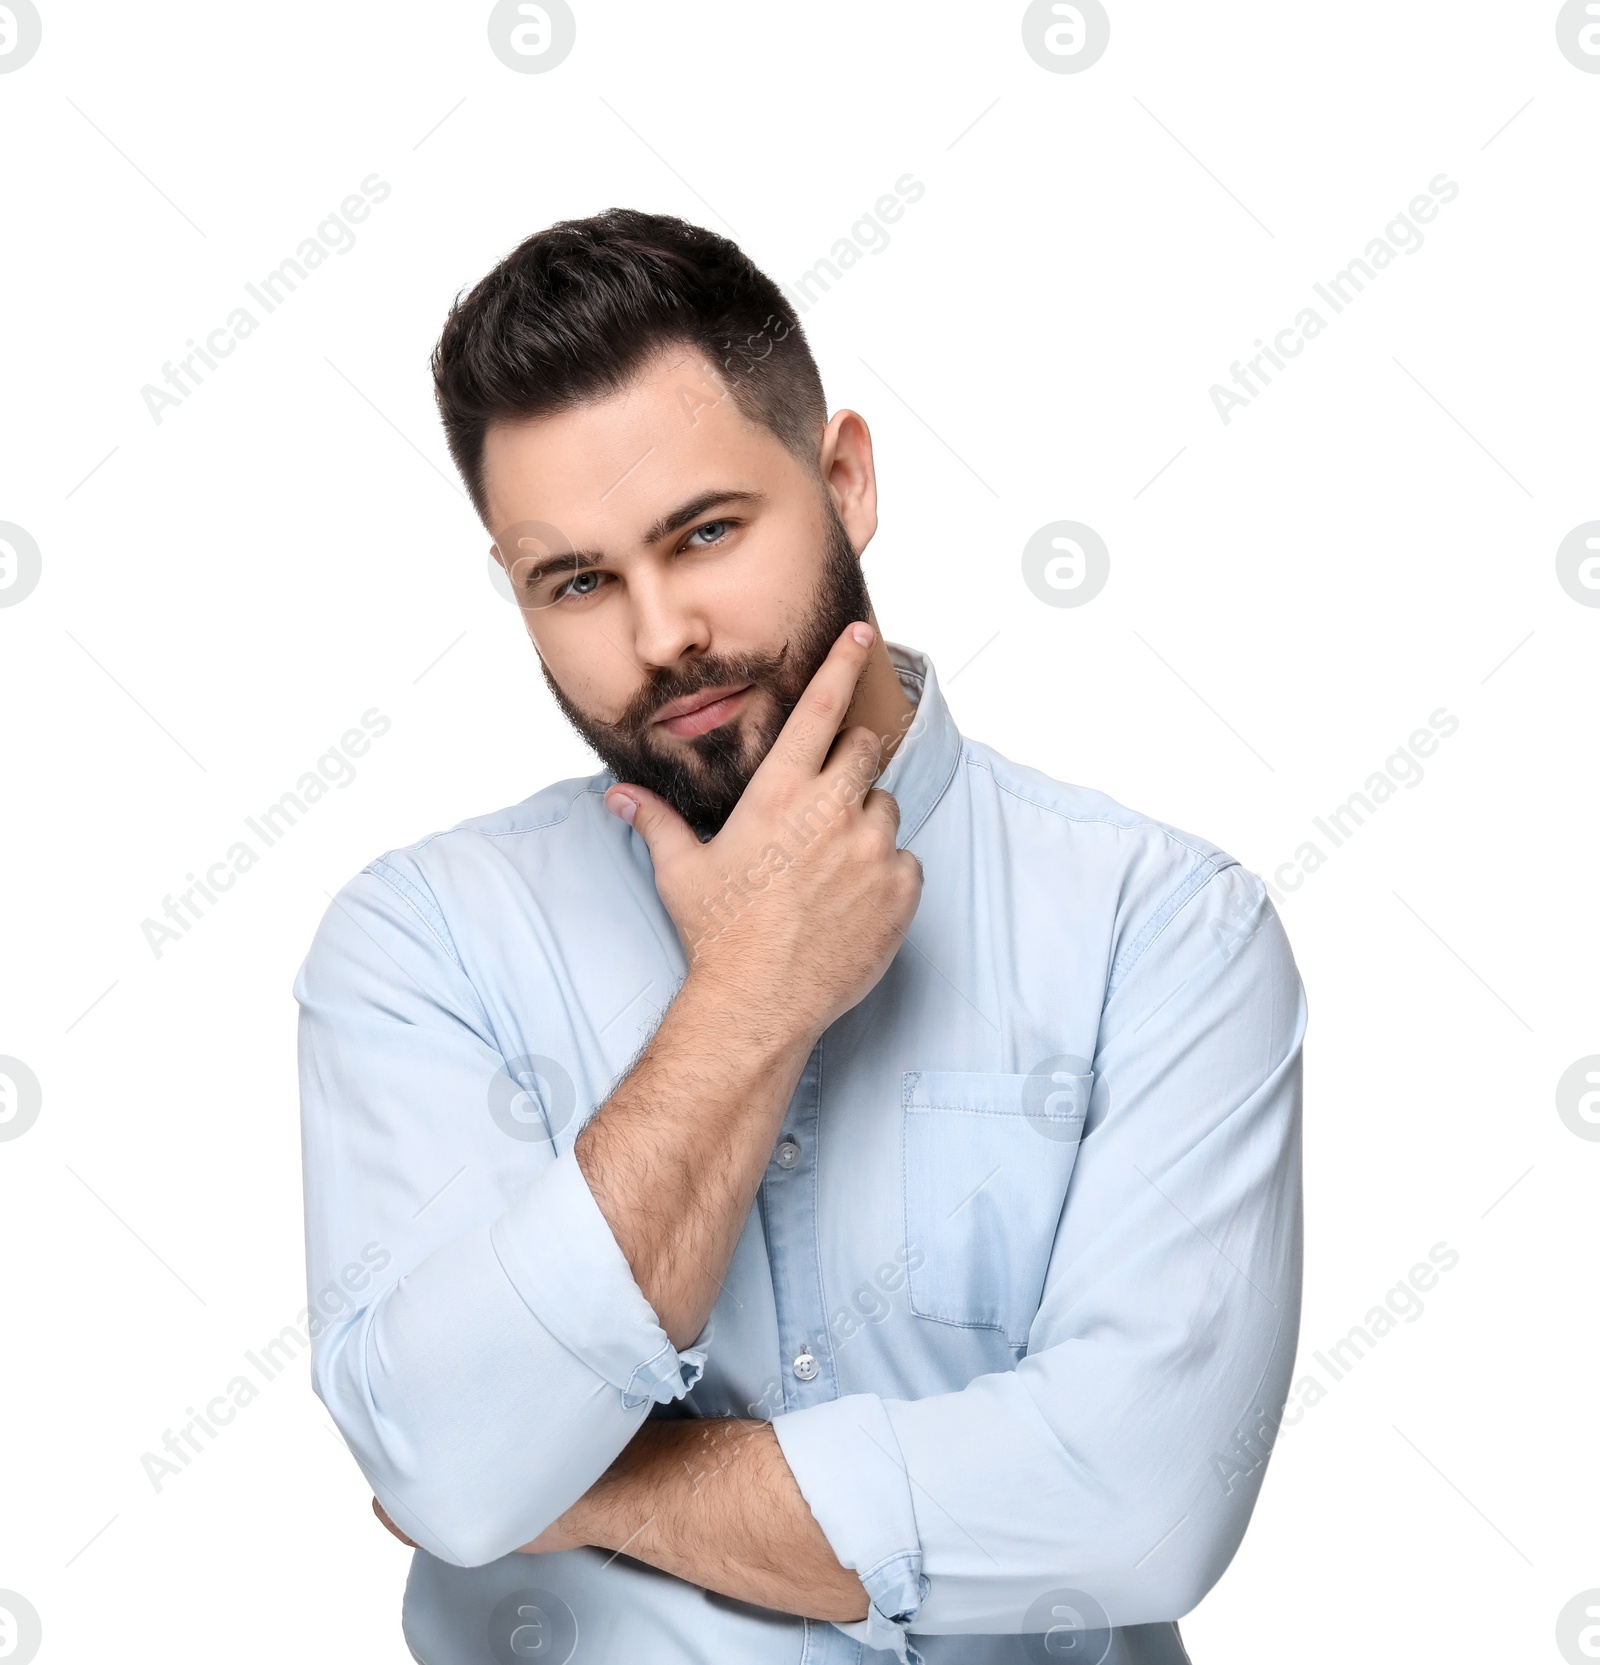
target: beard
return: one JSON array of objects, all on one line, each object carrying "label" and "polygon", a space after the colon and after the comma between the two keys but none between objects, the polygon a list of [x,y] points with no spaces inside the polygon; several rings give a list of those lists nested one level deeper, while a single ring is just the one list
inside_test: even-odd
[{"label": "beard", "polygon": [[[720,832],[804,691],[848,624],[869,619],[870,606],[857,555],[831,498],[823,496],[828,522],[824,569],[797,630],[776,654],[704,655],[656,673],[631,699],[620,718],[607,723],[581,711],[555,682],[540,655],[540,669],[559,708],[618,781],[642,785],[673,806],[703,843]],[[666,703],[709,688],[745,684],[770,696],[767,701],[751,700],[747,711],[703,734],[679,742],[669,755],[654,741],[654,714]]]}]

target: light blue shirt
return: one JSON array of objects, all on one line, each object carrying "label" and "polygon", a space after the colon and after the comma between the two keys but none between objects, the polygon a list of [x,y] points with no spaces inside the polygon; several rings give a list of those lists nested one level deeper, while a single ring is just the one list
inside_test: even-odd
[{"label": "light blue shirt", "polygon": [[[687,969],[642,839],[602,806],[611,773],[568,781],[375,860],[339,891],[296,977],[314,1385],[389,1515],[416,1543],[402,1620],[411,1650],[426,1665],[533,1659],[638,1665],[831,1665],[892,1657],[943,1665],[1025,1660],[1182,1661],[1176,1625],[1230,1562],[1253,1507],[1296,1350],[1301,1267],[1300,1066],[1306,1003],[1289,946],[1261,881],[1213,845],[1015,762],[957,733],[926,655],[889,645],[917,718],[879,783],[900,805],[899,843],[920,857],[926,884],[905,940],[880,984],[820,1037],[801,1076],[706,1331],[678,1353],[639,1288],[572,1154],[578,1130],[632,1066]],[[593,1548],[540,1557],[513,1554],[586,1490],[650,1414],[768,1418],[820,1529],[872,1598],[867,1620],[836,1626],[759,1609]]]}]

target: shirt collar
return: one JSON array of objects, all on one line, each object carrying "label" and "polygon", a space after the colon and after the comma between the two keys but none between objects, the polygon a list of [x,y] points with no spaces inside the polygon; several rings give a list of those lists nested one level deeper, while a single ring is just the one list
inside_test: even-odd
[{"label": "shirt collar", "polygon": [[931,659],[916,649],[893,642],[885,643],[902,687],[916,708],[904,738],[875,785],[896,797],[900,812],[897,846],[904,847],[932,811],[952,779],[961,756],[961,738],[942,696]]}]

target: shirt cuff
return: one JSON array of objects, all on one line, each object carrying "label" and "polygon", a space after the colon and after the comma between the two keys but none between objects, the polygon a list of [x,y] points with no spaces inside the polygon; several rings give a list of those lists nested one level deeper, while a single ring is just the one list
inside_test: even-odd
[{"label": "shirt cuff", "polygon": [[493,1222],[489,1236],[504,1271],[533,1316],[568,1350],[621,1393],[623,1408],[632,1410],[653,1400],[665,1403],[680,1398],[695,1386],[704,1370],[715,1323],[710,1319],[691,1347],[677,1351],[636,1282],[630,1266],[591,1191],[573,1152],[568,1150],[535,1177],[522,1199]]},{"label": "shirt cuff", "polygon": [[882,1400],[873,1394],[857,1394],[780,1415],[771,1423],[782,1451],[806,1501],[840,1563],[856,1572],[870,1600],[867,1618],[835,1627],[869,1648],[887,1651],[908,1665],[919,1665],[920,1657],[906,1635],[928,1588],[906,1464]]}]

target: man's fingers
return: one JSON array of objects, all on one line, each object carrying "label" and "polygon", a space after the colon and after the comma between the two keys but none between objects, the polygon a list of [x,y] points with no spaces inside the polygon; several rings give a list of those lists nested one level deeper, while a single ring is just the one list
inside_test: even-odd
[{"label": "man's fingers", "polygon": [[375,1514],[382,1524],[396,1537],[403,1543],[411,1547],[416,1547],[415,1543],[398,1528],[374,1496],[372,1500],[372,1507]]},{"label": "man's fingers", "polygon": [[620,783],[608,790],[604,800],[607,809],[629,823],[644,840],[650,852],[653,866],[658,870],[673,857],[699,848],[699,842],[684,818],[664,800],[648,789],[631,783]]},{"label": "man's fingers", "polygon": [[779,768],[804,772],[815,777],[821,770],[852,701],[876,637],[872,627],[860,621],[845,628],[794,707],[762,767],[775,760]]},{"label": "man's fingers", "polygon": [[883,760],[883,744],[880,736],[866,725],[856,725],[840,730],[822,766],[818,781],[819,787],[839,791],[847,782],[856,789],[848,801],[857,802],[864,798],[881,771]]},{"label": "man's fingers", "polygon": [[897,835],[901,818],[898,802],[893,794],[880,788],[875,787],[868,791],[863,801],[863,812],[869,816],[879,816],[886,823],[891,835]]}]

